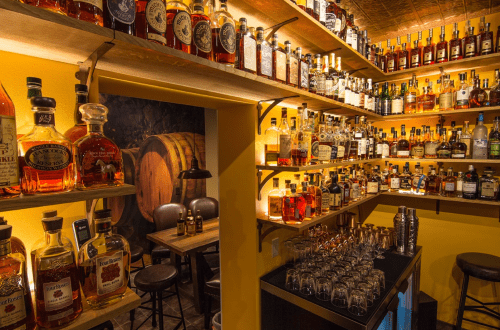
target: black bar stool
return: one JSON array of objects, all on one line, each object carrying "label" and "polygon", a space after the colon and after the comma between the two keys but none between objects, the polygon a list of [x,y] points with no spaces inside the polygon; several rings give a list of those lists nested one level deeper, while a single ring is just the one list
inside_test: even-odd
[{"label": "black bar stool", "polygon": [[205,329],[209,329],[211,317],[212,317],[211,308],[212,299],[220,299],[220,272],[213,276],[210,280],[205,283],[204,294],[205,292],[205,319],[204,317],[205,325]]},{"label": "black bar stool", "polygon": [[[478,324],[495,329],[500,329],[500,328],[469,319],[463,317],[464,311],[472,311],[484,314],[496,319],[500,320],[500,314],[487,306],[496,306],[500,305],[500,302],[488,303],[484,303],[474,298],[467,295],[469,276],[492,282],[500,282],[500,257],[482,253],[464,253],[457,255],[456,260],[457,266],[463,271],[464,275],[456,325],[456,330],[461,330],[463,320]],[[466,297],[478,303],[480,305],[465,305],[466,301]]]},{"label": "black bar stool", "polygon": [[[131,266],[130,274],[137,272],[145,268],[144,260],[143,258],[144,252],[142,247],[138,245],[134,244],[130,244],[131,264],[132,264],[140,260],[142,261],[142,266]],[[132,323],[135,319],[135,309],[134,309],[130,311],[130,320]],[[129,288],[134,289],[131,284],[131,280],[129,280],[128,285]]]},{"label": "black bar stool", "polygon": [[[183,314],[177,282],[177,278],[178,272],[174,266],[161,264],[151,266],[139,271],[135,277],[134,282],[137,289],[151,294],[152,298],[147,301],[142,303],[138,308],[140,308],[152,311],[152,314],[145,320],[141,324],[137,329],[138,329],[152,316],[152,326],[157,327],[156,317],[156,313],[158,313],[159,319],[159,329],[164,330],[163,320],[163,316],[174,318],[180,320],[174,329],[178,329],[182,325],[185,330],[186,330],[185,322]],[[163,299],[168,298],[175,295],[177,296],[181,316],[176,316],[163,314]],[[152,308],[142,306],[148,303],[152,300]],[[175,285],[175,291],[168,291],[166,290]],[[165,291],[170,294],[164,298],[162,294]],[[131,329],[133,329],[133,322],[131,322]],[[158,301],[158,308],[156,308],[156,304]]]}]

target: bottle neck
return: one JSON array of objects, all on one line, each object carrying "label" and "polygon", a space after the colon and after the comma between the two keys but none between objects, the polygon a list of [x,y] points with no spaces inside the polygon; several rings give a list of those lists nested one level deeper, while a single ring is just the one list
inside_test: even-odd
[{"label": "bottle neck", "polygon": [[46,231],[45,234],[45,241],[47,246],[59,246],[63,245],[62,242],[62,234],[61,230],[57,230],[53,231]]},{"label": "bottle neck", "polygon": [[0,257],[2,257],[11,253],[11,243],[10,239],[6,239],[1,241],[0,242]]},{"label": "bottle neck", "polygon": [[84,126],[86,125],[84,121],[82,119],[82,115],[80,111],[79,110],[80,106],[88,103],[88,94],[84,93],[77,93],[76,96],[75,115],[75,125],[80,126]]},{"label": "bottle neck", "polygon": [[87,124],[88,132],[90,133],[94,133],[103,134],[103,124],[101,123],[88,122]]},{"label": "bottle neck", "polygon": [[106,218],[104,219],[96,219],[95,222],[95,228],[96,236],[99,237],[105,236],[109,236],[113,233],[112,232],[111,218]]}]

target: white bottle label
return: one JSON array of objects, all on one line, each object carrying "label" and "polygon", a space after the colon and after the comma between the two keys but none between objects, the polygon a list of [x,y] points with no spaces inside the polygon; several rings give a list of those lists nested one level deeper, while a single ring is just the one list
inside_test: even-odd
[{"label": "white bottle label", "polygon": [[456,95],[456,101],[461,103],[466,101],[465,105],[466,104],[468,104],[469,96],[469,90],[467,89],[459,89],[461,90],[457,90]]},{"label": "white bottle label", "polygon": [[280,135],[280,136],[279,157],[283,159],[291,159],[291,139],[290,135]]},{"label": "white bottle label", "polygon": [[287,61],[286,54],[279,51],[275,51],[276,57],[276,78],[283,81],[286,81],[286,63]]},{"label": "white bottle label", "polygon": [[392,110],[392,114],[402,114],[403,112],[403,99],[395,99],[393,100],[392,101],[392,106],[391,104]]},{"label": "white bottle label", "polygon": [[367,142],[369,140],[364,139],[360,139],[358,143],[358,155],[362,155],[366,154],[366,150]]},{"label": "white bottle label", "polygon": [[[0,298],[0,327],[5,328],[22,320],[26,318],[26,313],[24,297],[24,293],[22,289],[15,292],[8,296],[4,296]],[[12,276],[14,277],[5,279],[5,281],[13,279],[16,279],[16,283],[14,285],[22,284],[22,276]],[[16,328],[17,329],[26,329],[26,325]],[[1,283],[6,285],[6,287],[10,287],[11,283]],[[17,282],[21,281],[21,283]]]},{"label": "white bottle label", "polygon": [[378,193],[379,186],[378,182],[368,182],[367,185],[367,192],[370,193]]},{"label": "white bottle label", "polygon": [[322,195],[321,204],[321,208],[324,209],[329,209],[329,200],[330,198],[329,193],[324,192]]},{"label": "white bottle label", "polygon": [[290,61],[290,83],[295,84],[293,85],[298,85],[298,60],[295,58],[291,58]]},{"label": "white bottle label", "polygon": [[454,192],[455,190],[455,183],[451,182],[446,182],[445,185],[445,191],[450,192]]},{"label": "white bottle label", "polygon": [[320,8],[319,21],[322,22],[326,22],[326,11],[327,5],[328,5],[326,0],[320,0]]},{"label": "white bottle label", "polygon": [[19,181],[18,151],[17,147],[16,124],[14,116],[8,116],[0,115],[0,187],[8,187],[18,185]]},{"label": "white bottle label", "polygon": [[346,42],[348,45],[352,45],[353,32],[352,34],[352,28],[348,27],[350,28],[347,28],[346,37]]},{"label": "white bottle label", "polygon": [[[69,306],[73,303],[72,288],[70,276],[63,279],[57,282],[43,283],[43,291],[45,307],[45,311],[52,311],[62,309]],[[61,315],[56,319],[62,318],[66,316],[64,312],[57,315]]]},{"label": "white bottle label", "polygon": [[484,53],[490,51],[491,51],[491,40],[484,40],[483,42],[482,40],[481,52]]},{"label": "white bottle label", "polygon": [[459,191],[463,191],[463,181],[457,181],[457,186],[456,190]]},{"label": "white bottle label", "polygon": [[117,251],[114,255],[97,258],[96,263],[97,291],[97,295],[104,295],[115,291],[120,288],[124,286],[124,276],[123,251]]},{"label": "white bottle label", "polygon": [[410,155],[410,151],[402,151],[398,150],[397,152],[397,156],[400,157],[406,157]]},{"label": "white bottle label", "polygon": [[348,104],[352,104],[351,97],[351,91],[348,89],[346,89],[344,94],[345,96],[345,103]]},{"label": "white bottle label", "polygon": [[360,103],[360,97],[359,93],[352,93],[352,105],[356,107],[359,107]]},{"label": "white bottle label", "polygon": [[383,144],[382,147],[383,148],[382,151],[382,157],[389,157],[390,151],[390,146],[386,144]]},{"label": "white bottle label", "polygon": [[352,47],[355,49],[357,49],[358,43],[358,36],[356,32],[354,31],[352,31]]},{"label": "white bottle label", "polygon": [[340,145],[339,144],[337,151],[337,158],[343,158],[345,154],[345,147]]},{"label": "white bottle label", "polygon": [[261,44],[261,54],[262,58],[261,67],[261,73],[269,77],[272,77],[272,49],[269,45],[265,44]]},{"label": "white bottle label", "polygon": [[494,197],[495,193],[495,184],[492,182],[482,182],[481,185],[481,195],[487,197]]},{"label": "white bottle label", "polygon": [[255,71],[257,70],[256,59],[257,59],[256,50],[256,41],[252,38],[248,36],[244,36],[244,68],[247,69]]},{"label": "white bottle label", "polygon": [[477,183],[475,182],[463,182],[463,192],[466,193],[476,193],[477,189]]},{"label": "white bottle label", "polygon": [[321,161],[330,161],[331,153],[331,147],[327,145],[321,145],[320,143],[319,147],[319,151],[318,160]]},{"label": "white bottle label", "polygon": [[400,187],[400,178],[391,178],[390,183],[390,188],[393,189],[399,189]]},{"label": "white bottle label", "polygon": [[[345,100],[345,79],[339,79],[339,90],[338,94],[339,98],[344,98]],[[343,101],[346,103],[348,102]]]},{"label": "white bottle label", "polygon": [[474,139],[473,142],[473,153],[472,158],[475,159],[487,159],[487,140],[485,139]]}]

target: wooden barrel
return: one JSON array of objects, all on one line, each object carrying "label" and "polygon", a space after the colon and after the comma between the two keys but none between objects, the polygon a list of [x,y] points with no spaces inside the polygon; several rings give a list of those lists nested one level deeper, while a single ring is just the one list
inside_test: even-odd
[{"label": "wooden barrel", "polygon": [[[137,204],[136,195],[128,195],[126,196],[113,197],[107,199],[107,207],[112,210],[112,224],[118,226],[133,226],[134,223],[138,223],[142,216]],[[130,149],[121,149],[122,153],[124,177],[125,184],[135,185],[135,166],[137,157],[139,153],[139,148],[132,148]]]},{"label": "wooden barrel", "polygon": [[190,168],[194,150],[196,144],[196,155],[201,169],[205,169],[205,149],[204,136],[186,132],[150,136],[144,141],[140,148],[135,167],[135,179],[137,203],[140,211],[146,220],[153,222],[152,214],[155,208],[166,203],[181,203],[187,206],[192,199],[206,196],[206,180],[182,180],[177,178],[180,172]]}]

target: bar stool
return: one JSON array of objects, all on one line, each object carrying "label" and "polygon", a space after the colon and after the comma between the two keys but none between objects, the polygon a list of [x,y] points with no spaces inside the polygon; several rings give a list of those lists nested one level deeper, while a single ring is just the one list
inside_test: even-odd
[{"label": "bar stool", "polygon": [[[462,320],[464,320],[499,330],[500,328],[469,319],[463,317],[464,311],[473,311],[482,313],[496,319],[500,320],[500,313],[499,313],[487,307],[500,305],[500,302],[488,303],[484,303],[467,295],[469,276],[492,282],[500,282],[500,257],[482,253],[465,253],[457,255],[456,260],[457,265],[462,271],[464,275],[456,325],[457,330],[462,330]],[[466,301],[466,298],[468,298],[480,304],[481,305],[465,305]]]},{"label": "bar stool", "polygon": [[215,275],[208,281],[205,284],[204,292],[205,294],[205,329],[209,329],[210,324],[210,320],[212,316],[211,313],[211,306],[212,298],[220,299],[220,272]]},{"label": "bar stool", "polygon": [[[156,317],[156,313],[158,313],[159,319],[159,329],[164,330],[163,316],[180,319],[179,323],[176,325],[175,329],[178,329],[182,323],[184,330],[186,330],[185,322],[177,283],[177,279],[178,271],[174,266],[161,264],[151,266],[139,271],[135,277],[134,282],[136,288],[144,292],[151,294],[152,298],[147,301],[142,303],[138,308],[140,308],[152,311],[152,314],[145,319],[137,329],[138,329],[152,316],[152,327],[157,327]],[[163,312],[163,299],[167,298],[176,295],[178,300],[181,317],[165,314]],[[152,300],[152,308],[144,306],[143,305],[148,303]],[[175,285],[175,291],[168,291],[166,290]],[[170,294],[165,297],[162,296],[163,290]],[[133,322],[132,320],[130,329],[133,329]],[[155,306],[158,301],[158,308]]]},{"label": "bar stool", "polygon": [[[142,247],[138,245],[134,244],[130,244],[131,264],[132,264],[140,260],[142,260],[142,267],[131,266],[130,274],[137,272],[145,268],[144,259],[143,260],[144,251]],[[130,321],[133,322],[135,319],[135,309],[134,309],[129,312],[130,317]],[[129,288],[133,289],[136,287],[132,287],[131,282],[129,279],[128,286]]]}]

